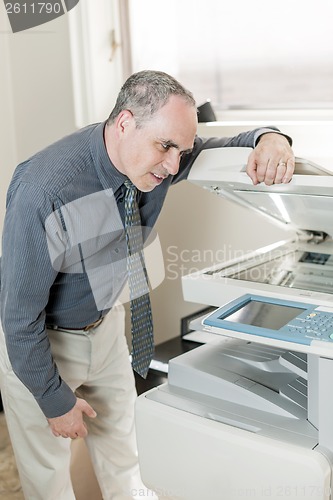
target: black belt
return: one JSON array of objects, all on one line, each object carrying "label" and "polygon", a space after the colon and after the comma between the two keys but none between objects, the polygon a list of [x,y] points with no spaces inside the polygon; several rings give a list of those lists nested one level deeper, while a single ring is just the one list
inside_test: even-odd
[{"label": "black belt", "polygon": [[67,327],[56,325],[45,325],[50,329],[56,330],[75,331],[79,331],[86,332],[91,330],[99,326],[102,322],[104,318],[105,317],[102,317],[94,322],[89,324],[84,327],[80,328]]}]

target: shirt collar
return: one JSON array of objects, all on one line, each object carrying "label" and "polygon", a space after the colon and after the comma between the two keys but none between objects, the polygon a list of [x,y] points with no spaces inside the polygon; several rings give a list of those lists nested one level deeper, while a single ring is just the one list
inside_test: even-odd
[{"label": "shirt collar", "polygon": [[113,164],[110,159],[107,152],[104,140],[104,129],[106,125],[106,122],[102,122],[95,127],[90,137],[90,149],[95,168],[103,189],[111,189],[115,193],[125,181],[127,177],[118,171]]}]

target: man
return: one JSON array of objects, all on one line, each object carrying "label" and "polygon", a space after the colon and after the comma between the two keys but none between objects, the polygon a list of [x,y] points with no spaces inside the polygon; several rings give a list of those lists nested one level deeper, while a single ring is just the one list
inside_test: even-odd
[{"label": "man", "polygon": [[74,498],[69,472],[70,438],[85,437],[104,499],[128,499],[141,489],[136,450],[133,411],[136,392],[124,334],[124,310],[117,300],[126,280],[126,260],[123,229],[126,221],[125,199],[129,183],[137,188],[142,227],[152,229],[159,214],[169,186],[186,178],[195,159],[203,149],[222,146],[254,147],[248,162],[247,171],[253,182],[277,183],[290,181],[294,168],[294,158],[288,138],[272,128],[259,129],[231,138],[204,139],[197,137],[197,109],[192,95],[170,76],[157,71],[144,71],[131,76],[121,89],[115,107],[106,123],[89,126],[53,144],[17,167],[8,191],[1,266],[1,320],[8,352],[3,346],[1,364],[1,389],[9,428],[25,496],[30,499],[65,500]]}]

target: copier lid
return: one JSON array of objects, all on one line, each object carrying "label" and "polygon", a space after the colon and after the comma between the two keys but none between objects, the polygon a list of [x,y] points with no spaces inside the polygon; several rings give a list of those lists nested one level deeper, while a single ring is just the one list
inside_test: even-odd
[{"label": "copier lid", "polygon": [[279,224],[299,232],[323,232],[331,236],[333,235],[333,172],[325,169],[314,163],[301,158],[296,158],[295,173],[290,183],[268,186],[263,183],[254,186],[246,171],[248,156],[252,152],[251,148],[229,147],[211,149],[203,150],[195,161],[188,177],[189,181],[211,191],[226,197],[271,219]]}]

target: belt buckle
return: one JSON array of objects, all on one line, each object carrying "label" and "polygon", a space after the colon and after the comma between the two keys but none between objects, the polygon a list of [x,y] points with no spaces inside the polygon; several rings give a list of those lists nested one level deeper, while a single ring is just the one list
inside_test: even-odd
[{"label": "belt buckle", "polygon": [[104,318],[101,318],[92,323],[88,325],[83,328],[83,331],[89,331],[94,328],[98,326],[102,323],[103,319]]}]

